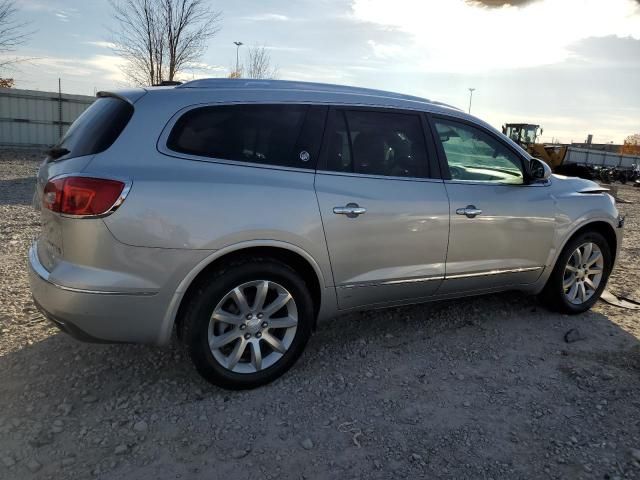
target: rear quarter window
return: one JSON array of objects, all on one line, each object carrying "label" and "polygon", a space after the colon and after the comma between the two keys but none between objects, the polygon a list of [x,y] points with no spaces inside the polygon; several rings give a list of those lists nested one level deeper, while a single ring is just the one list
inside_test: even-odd
[{"label": "rear quarter window", "polygon": [[199,107],[188,111],[177,121],[168,137],[167,148],[176,152],[218,159],[238,161],[269,165],[314,169],[316,164],[324,123],[326,108],[306,105],[279,105],[232,105]]},{"label": "rear quarter window", "polygon": [[94,103],[77,118],[55,148],[63,148],[69,151],[65,158],[77,157],[96,154],[106,150],[112,145],[125,128],[134,112],[133,106],[124,100],[113,97],[100,97]]}]

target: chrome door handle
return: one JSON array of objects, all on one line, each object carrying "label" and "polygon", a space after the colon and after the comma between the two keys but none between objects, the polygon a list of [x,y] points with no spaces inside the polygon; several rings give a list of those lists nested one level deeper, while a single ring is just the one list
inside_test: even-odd
[{"label": "chrome door handle", "polygon": [[482,210],[481,209],[477,209],[474,205],[468,205],[468,206],[464,208],[460,208],[456,209],[456,214],[459,215],[464,215],[468,217],[469,218],[473,218],[477,216],[478,215],[482,214]]},{"label": "chrome door handle", "polygon": [[345,206],[333,207],[333,213],[338,214],[345,215],[350,218],[354,218],[362,214],[366,213],[366,208],[361,207],[355,203],[349,203]]}]

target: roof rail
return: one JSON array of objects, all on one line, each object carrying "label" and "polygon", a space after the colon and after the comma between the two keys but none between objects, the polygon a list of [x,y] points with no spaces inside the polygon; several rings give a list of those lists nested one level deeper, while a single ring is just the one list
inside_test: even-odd
[{"label": "roof rail", "polygon": [[230,89],[234,88],[243,89],[253,89],[295,90],[323,92],[345,93],[349,93],[376,96],[413,101],[438,105],[458,110],[457,108],[440,102],[435,102],[425,98],[416,96],[380,90],[360,87],[321,83],[284,80],[238,79],[216,78],[207,78],[187,82],[175,88],[219,88]]}]

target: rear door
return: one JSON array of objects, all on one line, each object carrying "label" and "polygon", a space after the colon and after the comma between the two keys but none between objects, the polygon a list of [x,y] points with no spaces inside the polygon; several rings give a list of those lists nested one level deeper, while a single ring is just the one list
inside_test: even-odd
[{"label": "rear door", "polygon": [[531,183],[526,182],[525,159],[491,131],[462,120],[434,115],[432,121],[450,205],[451,221],[445,280],[439,293],[453,293],[516,286],[535,282],[541,275],[552,247],[555,230],[555,206],[546,183]]},{"label": "rear door", "polygon": [[408,301],[428,297],[436,291],[443,279],[449,227],[449,206],[443,182],[436,175],[435,152],[427,149],[423,119],[419,113],[376,109],[334,108],[330,111],[321,161],[316,175],[315,186],[327,242],[340,308]]}]

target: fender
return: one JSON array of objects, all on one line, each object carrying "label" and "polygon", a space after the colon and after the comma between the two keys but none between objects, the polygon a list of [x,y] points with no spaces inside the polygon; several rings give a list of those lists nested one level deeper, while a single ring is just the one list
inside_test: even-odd
[{"label": "fender", "polygon": [[[550,267],[554,267],[557,260],[560,254],[568,242],[575,234],[580,229],[589,224],[597,222],[604,222],[611,226],[614,231],[617,231],[616,225],[610,220],[612,219],[608,216],[590,216],[587,214],[582,217],[572,225],[568,233],[565,235],[561,245],[556,250],[552,255],[552,262],[548,264]],[[616,234],[616,238],[620,235]]]},{"label": "fender", "polygon": [[579,230],[589,224],[597,222],[604,222],[611,226],[616,233],[617,245],[617,250],[619,251],[621,239],[617,225],[611,222],[611,217],[607,215],[603,217],[602,213],[596,216],[591,216],[591,213],[587,213],[579,218],[578,220],[571,225],[570,229],[563,237],[562,242],[551,251],[547,263],[547,267],[542,274],[536,283],[536,288],[531,288],[536,292],[542,290],[555,266],[558,258],[568,242],[575,234]]},{"label": "fender", "polygon": [[[162,345],[169,343],[178,309],[187,290],[198,274],[214,261],[230,253],[237,251],[254,247],[275,247],[291,251],[298,254],[307,260],[312,267],[316,275],[324,293],[334,289],[325,287],[324,277],[318,264],[312,256],[305,250],[293,244],[287,242],[276,240],[253,240],[251,241],[239,242],[214,251],[198,263],[186,276],[179,284],[172,297],[161,324],[157,344]],[[322,304],[319,309],[324,312],[327,307],[325,300],[325,295],[322,295]]]}]

